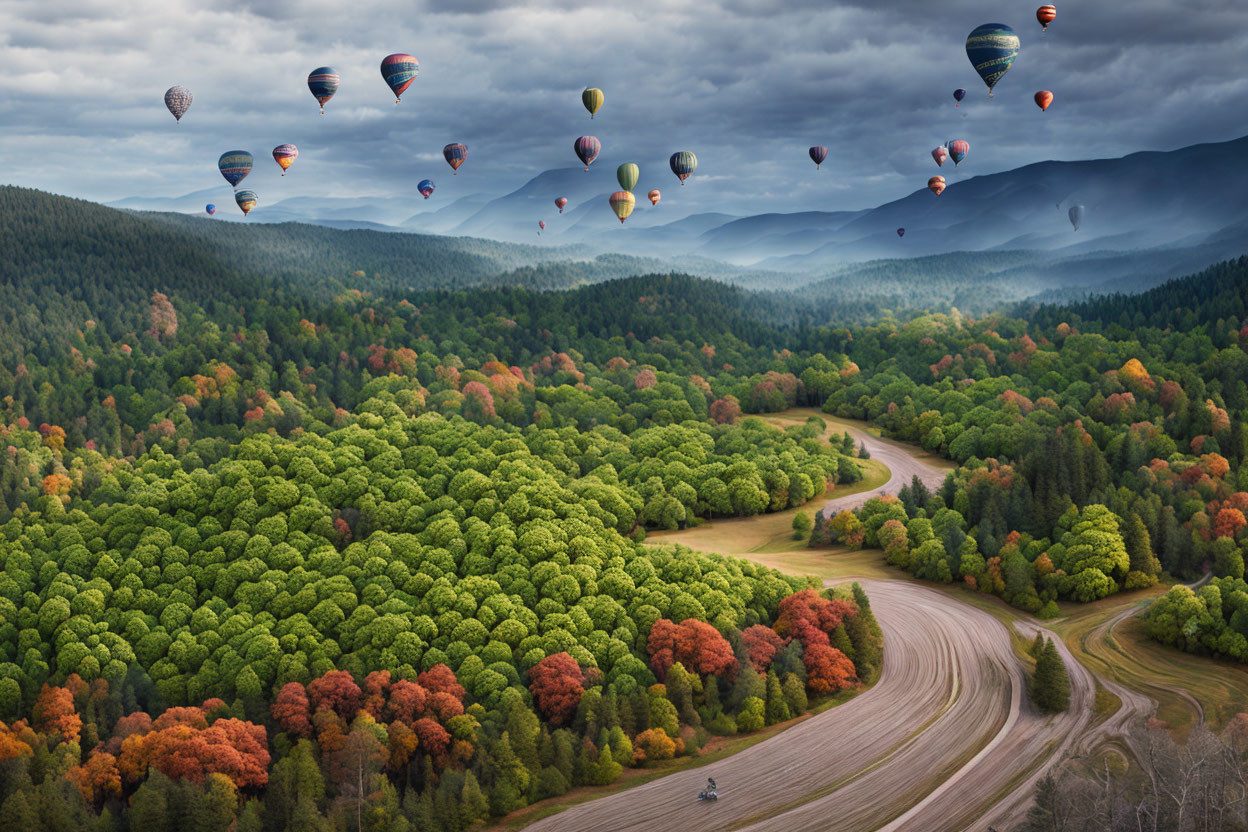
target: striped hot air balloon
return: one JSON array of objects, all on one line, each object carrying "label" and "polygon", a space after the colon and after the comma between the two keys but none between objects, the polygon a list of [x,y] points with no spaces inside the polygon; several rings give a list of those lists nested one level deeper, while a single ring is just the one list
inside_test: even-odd
[{"label": "striped hot air balloon", "polygon": [[809,148],[809,156],[815,163],[818,170],[823,161],[825,161],[828,155],[829,149],[827,146],[813,146]]},{"label": "striped hot air balloon", "polygon": [[185,86],[175,85],[167,90],[164,96],[164,102],[167,108],[174,117],[176,122],[180,123],[181,118],[189,108],[193,100],[193,95]]},{"label": "striped hot air balloon", "polygon": [[444,146],[443,151],[444,158],[453,170],[453,175],[457,175],[457,170],[465,162],[468,149],[463,143],[452,143]]},{"label": "striped hot air balloon", "polygon": [[601,89],[595,88],[586,88],[582,93],[582,102],[591,115],[591,120],[601,107],[606,99]]},{"label": "striped hot air balloon", "polygon": [[634,163],[623,163],[617,169],[617,179],[622,189],[629,192],[633,191],[639,179],[639,167]]},{"label": "striped hot air balloon", "polygon": [[634,209],[635,205],[635,197],[630,191],[625,190],[613,192],[609,198],[609,203],[616,216],[620,219],[621,225],[630,216]]},{"label": "striped hot air balloon", "polygon": [[282,144],[273,149],[272,154],[276,162],[282,169],[284,176],[288,170],[298,157],[299,152],[296,146],[292,144]]},{"label": "striped hot air balloon", "polygon": [[309,89],[320,105],[320,113],[324,115],[324,105],[332,98],[339,88],[340,79],[338,74],[332,67],[324,66],[313,70],[309,75],[307,81]]},{"label": "striped hot air balloon", "polygon": [[942,176],[934,176],[928,180],[928,187],[935,195],[939,196],[946,189],[946,179]]},{"label": "striped hot air balloon", "polygon": [[948,148],[949,156],[957,167],[965,159],[969,152],[970,148],[969,143],[964,140],[957,140],[950,142]]},{"label": "striped hot air balloon", "polygon": [[257,196],[254,191],[246,189],[236,191],[235,198],[237,204],[243,212],[245,216],[256,207],[258,200]]},{"label": "striped hot air balloon", "polygon": [[679,151],[670,157],[669,164],[674,174],[680,179],[682,186],[685,184],[685,180],[696,171],[697,161],[695,154],[689,151]]},{"label": "striped hot air balloon", "polygon": [[396,106],[400,101],[401,95],[406,91],[412,82],[419,74],[419,62],[414,56],[404,53],[393,53],[382,60],[380,69],[382,76],[396,97]]},{"label": "striped hot air balloon", "polygon": [[1040,91],[1035,94],[1034,99],[1036,104],[1042,111],[1046,111],[1052,103],[1054,99],[1054,94],[1050,91]]},{"label": "striped hot air balloon", "polygon": [[661,199],[661,193],[659,189],[654,189],[649,192],[648,197],[652,203],[652,205],[657,205]]},{"label": "striped hot air balloon", "polygon": [[585,172],[588,172],[590,164],[596,159],[601,150],[601,144],[597,138],[593,136],[581,136],[574,143],[574,150],[577,156],[585,166]]},{"label": "striped hot air balloon", "polygon": [[973,30],[968,37],[965,46],[968,59],[989,89],[989,97],[993,97],[993,90],[1002,77],[1006,74],[1019,53],[1020,41],[1013,29],[1007,25],[998,23],[989,23],[980,26]]},{"label": "striped hot air balloon", "polygon": [[218,163],[219,169],[222,175],[231,186],[236,188],[239,183],[250,173],[254,164],[254,157],[248,151],[234,150],[222,154]]},{"label": "striped hot air balloon", "polygon": [[430,180],[426,179],[419,182],[417,188],[426,201],[435,190],[435,184]]},{"label": "striped hot air balloon", "polygon": [[948,159],[949,155],[946,147],[942,145],[934,149],[931,154],[934,159],[939,166],[943,167],[943,163]]},{"label": "striped hot air balloon", "polygon": [[1042,31],[1047,32],[1048,25],[1054,21],[1056,17],[1057,11],[1055,6],[1051,4],[1041,5],[1037,10],[1036,16],[1042,27]]},{"label": "striped hot air balloon", "polygon": [[567,197],[559,197],[554,200],[554,204],[556,205],[558,209],[560,214],[563,212],[563,208],[567,205],[568,201]]}]

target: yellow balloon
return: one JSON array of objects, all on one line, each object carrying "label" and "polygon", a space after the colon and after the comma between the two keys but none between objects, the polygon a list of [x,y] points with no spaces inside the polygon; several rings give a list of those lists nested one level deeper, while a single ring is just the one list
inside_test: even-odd
[{"label": "yellow balloon", "polygon": [[612,209],[620,220],[621,224],[630,216],[634,209],[635,205],[635,200],[634,196],[630,191],[616,191],[610,196],[609,201]]},{"label": "yellow balloon", "polygon": [[591,115],[591,119],[604,103],[605,98],[601,89],[595,88],[586,88],[582,94],[582,100],[585,107]]}]

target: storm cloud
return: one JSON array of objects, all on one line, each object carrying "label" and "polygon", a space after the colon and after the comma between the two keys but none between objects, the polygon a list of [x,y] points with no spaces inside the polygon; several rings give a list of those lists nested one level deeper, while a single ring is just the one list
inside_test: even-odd
[{"label": "storm cloud", "polygon": [[[223,150],[247,148],[257,155],[257,169],[246,182],[269,204],[290,196],[412,196],[421,177],[438,181],[438,199],[510,190],[542,170],[574,165],[573,139],[590,132],[604,143],[594,175],[611,178],[616,163],[636,160],[642,167],[641,189],[676,187],[665,161],[678,148],[696,151],[700,167],[673,210],[749,212],[869,207],[919,189],[934,170],[928,151],[949,138],[966,138],[973,151],[951,180],[1044,160],[1094,158],[1233,138],[1248,132],[1248,5],[1239,0],[1137,0],[1133,3],[1058,3],[1058,20],[1042,35],[1031,1],[1005,4],[974,0],[849,2],[718,0],[639,0],[629,3],[497,0],[459,2],[111,0],[10,0],[0,6],[0,61],[6,69],[0,104],[3,181],[104,201],[129,196],[175,196],[211,187],[230,198],[214,164]],[[991,100],[965,57],[963,41],[973,27],[989,21],[1011,24],[1022,38],[1022,54]],[[397,107],[379,75],[379,59],[393,51],[411,52],[422,62],[420,76]],[[343,86],[322,117],[305,84],[309,70],[327,63],[340,71]],[[160,96],[174,83],[190,87],[196,100],[180,126],[165,111]],[[285,141],[299,145],[301,158],[285,180],[267,154]],[[453,180],[439,152],[451,140],[469,145],[469,161]],[[601,86],[607,102],[593,122],[579,104],[584,86]],[[828,162],[816,173],[805,152],[812,143],[832,146]],[[1057,100],[1046,114],[1031,102],[1036,90],[1052,89]],[[971,91],[959,110],[949,94],[956,86]]]}]

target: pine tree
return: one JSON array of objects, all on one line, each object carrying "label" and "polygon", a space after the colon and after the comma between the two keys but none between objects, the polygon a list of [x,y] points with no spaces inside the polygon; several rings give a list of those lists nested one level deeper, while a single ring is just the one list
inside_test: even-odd
[{"label": "pine tree", "polygon": [[870,453],[866,446],[865,441],[860,443],[858,449],[858,457],[861,459],[871,459]]},{"label": "pine tree", "polygon": [[1029,655],[1034,659],[1038,659],[1044,650],[1045,644],[1045,638],[1041,632],[1037,631],[1034,639],[1028,650]]},{"label": "pine tree", "polygon": [[1054,713],[1066,710],[1069,705],[1070,695],[1070,682],[1064,663],[1054,643],[1050,640],[1046,640],[1044,648],[1037,660],[1032,682],[1032,697],[1038,707],[1044,712]]},{"label": "pine tree", "polygon": [[1148,531],[1138,514],[1131,512],[1124,523],[1124,540],[1130,560],[1130,571],[1140,573],[1148,578],[1146,586],[1155,583],[1161,569],[1160,564],[1152,550],[1151,539]]},{"label": "pine tree", "polygon": [[766,721],[768,725],[786,721],[792,716],[783,692],[780,681],[774,671],[769,671],[766,678]]}]

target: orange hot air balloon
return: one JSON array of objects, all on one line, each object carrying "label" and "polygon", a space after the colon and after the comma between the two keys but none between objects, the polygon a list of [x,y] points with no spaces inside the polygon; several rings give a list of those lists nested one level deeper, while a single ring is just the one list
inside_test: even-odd
[{"label": "orange hot air balloon", "polygon": [[657,205],[661,199],[661,195],[660,190],[654,189],[649,192],[648,197],[652,203],[652,205]]},{"label": "orange hot air balloon", "polygon": [[1042,111],[1046,111],[1054,100],[1054,94],[1050,91],[1040,91],[1035,94],[1034,99],[1036,104]]},{"label": "orange hot air balloon", "polygon": [[1047,26],[1055,20],[1057,12],[1055,6],[1051,4],[1047,4],[1038,8],[1036,15],[1037,19],[1043,27],[1043,31],[1047,31]]},{"label": "orange hot air balloon", "polygon": [[928,188],[937,196],[941,195],[946,188],[946,179],[942,176],[933,176],[928,183]]}]

